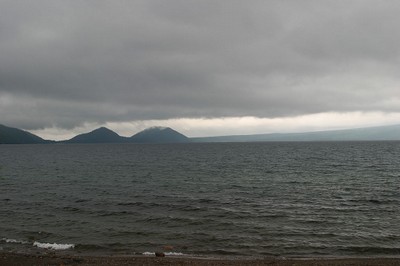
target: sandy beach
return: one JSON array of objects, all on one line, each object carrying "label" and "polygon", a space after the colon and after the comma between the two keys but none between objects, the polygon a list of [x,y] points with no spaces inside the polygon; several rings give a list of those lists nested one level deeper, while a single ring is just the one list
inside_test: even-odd
[{"label": "sandy beach", "polygon": [[0,253],[0,265],[5,266],[32,265],[40,266],[49,265],[77,265],[81,266],[92,265],[108,265],[112,266],[127,265],[263,265],[286,266],[304,266],[308,265],[317,266],[376,266],[395,266],[400,265],[400,258],[351,258],[329,259],[316,258],[300,259],[271,258],[259,259],[214,259],[179,257],[145,257],[140,256],[130,257],[98,256],[94,257],[84,256],[71,256],[49,255],[38,255],[7,253]]}]

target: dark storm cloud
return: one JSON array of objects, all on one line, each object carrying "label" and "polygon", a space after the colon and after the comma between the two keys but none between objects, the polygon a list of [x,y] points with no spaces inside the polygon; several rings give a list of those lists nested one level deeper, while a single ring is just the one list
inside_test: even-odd
[{"label": "dark storm cloud", "polygon": [[26,128],[41,128],[53,125],[69,128],[87,122],[123,121],[188,117],[216,117],[243,116],[278,117],[325,112],[371,111],[400,112],[398,82],[400,40],[397,29],[400,24],[398,1],[171,1],[52,1],[0,1],[0,102],[1,122]]}]

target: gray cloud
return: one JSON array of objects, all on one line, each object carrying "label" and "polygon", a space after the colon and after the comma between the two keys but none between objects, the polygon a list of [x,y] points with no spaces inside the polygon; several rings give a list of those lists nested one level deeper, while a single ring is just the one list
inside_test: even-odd
[{"label": "gray cloud", "polygon": [[42,128],[54,125],[65,128],[70,128],[86,122],[98,123],[153,119],[239,116],[282,117],[323,112],[380,111],[387,112],[400,112],[399,79],[400,37],[397,33],[400,5],[398,1],[193,1],[30,1],[10,1],[0,1],[0,104],[1,122],[30,129]]}]

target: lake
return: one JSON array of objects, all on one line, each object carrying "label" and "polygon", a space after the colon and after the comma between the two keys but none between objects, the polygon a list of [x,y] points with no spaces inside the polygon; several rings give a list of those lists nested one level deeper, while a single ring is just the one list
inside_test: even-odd
[{"label": "lake", "polygon": [[50,249],[68,253],[121,255],[150,254],[167,248],[167,255],[260,257],[267,256],[305,257],[316,256],[344,257],[349,256],[400,256],[400,142],[265,142],[256,143],[126,144],[60,145],[0,145],[0,250],[18,252],[43,252]]}]

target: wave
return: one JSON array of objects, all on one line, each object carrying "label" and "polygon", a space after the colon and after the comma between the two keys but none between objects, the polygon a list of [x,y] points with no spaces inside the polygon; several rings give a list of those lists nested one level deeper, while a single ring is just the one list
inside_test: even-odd
[{"label": "wave", "polygon": [[30,242],[20,240],[12,239],[2,238],[1,240],[4,242],[8,243],[23,244],[27,244]]},{"label": "wave", "polygon": [[[185,254],[184,253],[176,252],[165,252],[163,253],[167,256],[185,256]],[[142,255],[149,256],[155,256],[156,253],[154,252],[143,252]]]},{"label": "wave", "polygon": [[16,244],[25,244],[23,245],[30,244],[28,245],[32,244],[32,246],[40,248],[55,250],[61,250],[72,249],[76,246],[73,244],[62,244],[52,243],[54,244],[48,243],[43,243],[36,241],[32,243],[32,242],[25,241],[21,240],[5,238],[3,238],[0,240],[7,243]]},{"label": "wave", "polygon": [[155,254],[155,252],[143,252],[142,255],[149,256],[154,256]]},{"label": "wave", "polygon": [[185,256],[185,254],[178,252],[166,252],[165,255],[168,256]]},{"label": "wave", "polygon": [[72,249],[76,246],[73,244],[62,244],[52,243],[54,244],[48,243],[42,243],[35,241],[33,244],[33,246],[35,246],[39,248],[49,249],[54,250],[63,250]]}]

